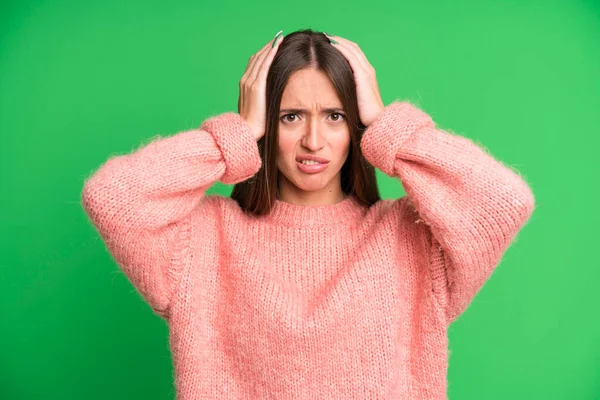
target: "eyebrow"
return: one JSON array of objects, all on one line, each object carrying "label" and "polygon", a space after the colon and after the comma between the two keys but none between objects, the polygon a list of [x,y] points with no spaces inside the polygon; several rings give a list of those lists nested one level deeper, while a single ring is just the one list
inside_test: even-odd
[{"label": "eyebrow", "polygon": [[[299,108],[289,108],[285,109],[281,109],[279,114],[284,113],[292,113],[299,114],[304,113],[307,111],[305,109]],[[331,108],[323,108],[321,112],[324,113],[331,113],[344,112],[343,108],[335,107]]]}]

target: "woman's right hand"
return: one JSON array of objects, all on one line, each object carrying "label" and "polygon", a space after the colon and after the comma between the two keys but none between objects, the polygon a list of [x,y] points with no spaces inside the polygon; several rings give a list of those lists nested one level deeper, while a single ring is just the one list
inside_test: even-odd
[{"label": "woman's right hand", "polygon": [[[257,141],[265,134],[266,126],[266,83],[267,75],[273,59],[282,40],[283,36],[280,32],[260,50],[251,57],[245,72],[240,81],[239,86],[240,90],[238,102],[238,111],[240,115],[247,123],[251,129]],[[275,47],[271,46],[275,40]]]}]

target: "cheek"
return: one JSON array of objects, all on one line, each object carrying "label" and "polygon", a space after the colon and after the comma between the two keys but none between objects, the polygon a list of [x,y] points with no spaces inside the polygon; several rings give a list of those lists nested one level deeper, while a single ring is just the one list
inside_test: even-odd
[{"label": "cheek", "polygon": [[286,161],[291,158],[295,147],[295,141],[290,138],[283,135],[279,137],[278,142],[276,160],[277,158],[277,163],[281,168]]},{"label": "cheek", "polygon": [[293,135],[280,134],[278,141],[278,150],[279,154],[285,157],[291,153],[294,149],[297,143],[297,139],[293,137]]},{"label": "cheek", "polygon": [[[290,161],[298,144],[302,137],[296,137],[292,132],[282,133],[280,132],[278,139],[277,154],[276,159],[280,168],[284,168],[284,164]],[[351,141],[349,132],[348,131],[342,134],[338,132],[332,133],[330,136],[328,145],[331,155],[339,159],[343,163],[350,150],[350,145]]]},{"label": "cheek", "polygon": [[349,152],[351,143],[350,136],[349,134],[339,138],[335,143],[332,143],[332,146],[334,146],[336,155],[340,157],[344,161]]}]

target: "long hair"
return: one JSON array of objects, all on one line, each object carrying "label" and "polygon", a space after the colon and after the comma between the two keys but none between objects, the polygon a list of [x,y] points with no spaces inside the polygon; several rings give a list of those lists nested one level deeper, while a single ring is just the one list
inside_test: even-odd
[{"label": "long hair", "polygon": [[271,64],[267,77],[266,90],[266,130],[264,136],[257,142],[262,162],[261,169],[248,180],[235,184],[231,196],[245,212],[259,216],[269,213],[279,195],[279,172],[276,165],[280,105],[285,86],[293,73],[304,68],[315,68],[324,72],[330,79],[345,110],[349,127],[351,140],[348,157],[341,169],[341,188],[346,195],[354,195],[360,203],[369,206],[380,200],[374,167],[367,162],[360,149],[360,141],[366,128],[360,121],[354,77],[350,65],[344,56],[330,44],[329,39],[322,33],[307,29],[291,33],[284,37]]}]

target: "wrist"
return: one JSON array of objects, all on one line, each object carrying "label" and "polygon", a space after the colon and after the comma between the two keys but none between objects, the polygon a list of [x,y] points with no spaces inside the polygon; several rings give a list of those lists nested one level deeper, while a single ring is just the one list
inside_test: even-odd
[{"label": "wrist", "polygon": [[256,141],[260,140],[264,134],[260,129],[252,125],[249,125],[250,130],[251,130]]},{"label": "wrist", "polygon": [[262,136],[259,129],[252,124],[247,121],[244,117],[240,115],[242,120],[243,120],[252,133],[255,140],[258,141]]}]

